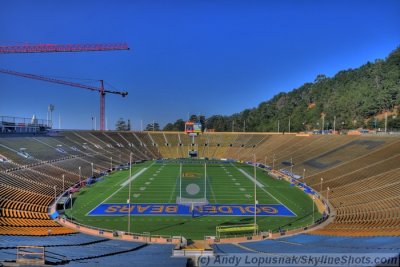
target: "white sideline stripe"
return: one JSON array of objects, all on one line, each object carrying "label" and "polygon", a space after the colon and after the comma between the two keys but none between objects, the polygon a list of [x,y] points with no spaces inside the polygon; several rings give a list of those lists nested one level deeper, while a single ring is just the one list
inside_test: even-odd
[{"label": "white sideline stripe", "polygon": [[149,168],[144,168],[142,169],[130,178],[123,183],[122,182],[121,187],[125,187],[127,185],[132,181],[135,179],[145,171]]},{"label": "white sideline stripe", "polygon": [[245,176],[253,182],[255,182],[258,187],[262,188],[265,186],[258,181],[255,181],[253,177],[248,174],[247,172],[242,169],[238,169],[240,168],[237,169]]}]

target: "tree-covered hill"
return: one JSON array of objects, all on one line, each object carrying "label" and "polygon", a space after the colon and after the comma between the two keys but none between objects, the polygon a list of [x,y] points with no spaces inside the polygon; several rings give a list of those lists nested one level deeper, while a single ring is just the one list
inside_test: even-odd
[{"label": "tree-covered hill", "polygon": [[[279,123],[280,131],[289,131],[289,118],[292,131],[299,131],[317,129],[322,129],[322,122],[324,121],[324,129],[332,129],[335,120],[336,129],[349,129],[361,127],[370,128],[383,128],[384,121],[381,114],[388,112],[388,128],[400,129],[400,117],[398,116],[400,103],[400,46],[384,60],[377,60],[373,63],[369,62],[356,69],[349,69],[338,72],[334,77],[330,78],[322,74],[318,75],[313,83],[307,83],[287,93],[279,93],[269,100],[261,103],[256,108],[248,109],[230,116],[213,115],[206,120],[206,128],[218,131],[257,131],[277,131]],[[164,130],[182,130],[182,119],[176,122],[167,124]]]}]

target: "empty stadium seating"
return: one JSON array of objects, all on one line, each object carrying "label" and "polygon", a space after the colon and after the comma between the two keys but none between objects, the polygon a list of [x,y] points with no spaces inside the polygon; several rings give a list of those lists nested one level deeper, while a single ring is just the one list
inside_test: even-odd
[{"label": "empty stadium seating", "polygon": [[[110,266],[110,262],[114,266],[132,266],[132,261],[139,266],[154,266],[162,264],[162,266],[186,266],[186,258],[170,258],[172,245],[153,245],[137,242],[130,242],[118,240],[113,240],[96,237],[78,233],[79,234],[70,234],[62,236],[31,237],[23,236],[0,235],[0,262],[15,262],[17,247],[22,245],[27,246],[39,246],[45,248],[46,264],[53,265],[63,265],[74,266],[89,265]],[[149,257],[149,255],[157,255],[157,257]]]},{"label": "empty stadium seating", "polygon": [[277,255],[280,253],[342,253],[369,253],[378,252],[382,253],[386,252],[390,253],[395,252],[400,253],[400,237],[348,237],[324,236],[304,234],[300,234],[300,235],[272,240],[266,240],[255,242],[248,242],[237,245],[227,244],[218,244],[214,245],[215,251],[222,253],[247,253],[251,252],[260,253],[271,253]]},{"label": "empty stadium seating", "polygon": [[[0,156],[7,160],[0,162],[0,234],[15,235],[29,235],[70,234],[76,232],[59,225],[50,219],[47,213],[48,207],[54,200],[54,194],[61,194],[63,190],[92,175],[92,162],[94,175],[129,161],[129,154],[133,154],[133,160],[147,160],[161,157],[170,158],[187,157],[189,148],[198,150],[199,157],[218,158],[232,158],[245,161],[252,161],[255,154],[258,161],[277,168],[290,168],[283,163],[291,160],[294,164],[292,168],[294,173],[302,176],[304,169],[307,175],[303,181],[312,187],[324,197],[328,197],[336,212],[336,216],[330,225],[312,232],[316,239],[328,236],[400,236],[400,196],[398,192],[400,172],[400,138],[393,136],[324,136],[320,135],[305,137],[287,134],[283,135],[253,133],[206,133],[192,139],[183,133],[161,132],[106,132],[84,131],[64,131],[57,136],[27,137],[0,137]],[[80,172],[76,166],[81,166]]]}]

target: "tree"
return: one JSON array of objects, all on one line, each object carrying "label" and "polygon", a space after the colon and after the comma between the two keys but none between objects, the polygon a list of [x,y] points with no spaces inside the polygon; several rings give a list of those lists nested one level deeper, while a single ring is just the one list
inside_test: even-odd
[{"label": "tree", "polygon": [[189,119],[189,121],[196,122],[198,121],[198,116],[196,115],[191,115]]},{"label": "tree", "polygon": [[183,119],[178,119],[174,124],[174,131],[184,131],[185,129],[185,123]]},{"label": "tree", "polygon": [[156,122],[152,123],[147,124],[147,125],[145,130],[148,131],[160,131],[160,127],[158,123]]},{"label": "tree", "polygon": [[182,119],[178,119],[176,122],[172,123],[167,123],[163,129],[163,131],[179,131],[183,132],[185,128],[185,123]]},{"label": "tree", "polygon": [[116,123],[115,129],[118,131],[130,131],[130,121],[129,119],[127,124],[126,122],[123,118],[119,118],[119,119]]},{"label": "tree", "polygon": [[[231,131],[233,120],[235,130],[243,130],[245,125],[245,131],[276,131],[278,119],[280,123],[280,130],[288,130],[288,118],[291,117],[291,132],[302,131],[307,129],[322,128],[321,113],[326,114],[324,129],[328,127],[333,127],[333,116],[336,116],[336,129],[350,129],[367,125],[372,118],[387,111],[399,114],[398,110],[400,106],[400,87],[399,83],[400,71],[400,46],[384,60],[377,60],[373,63],[369,62],[356,69],[349,69],[340,71],[332,77],[321,74],[317,75],[313,83],[309,82],[287,93],[279,93],[267,101],[261,102],[257,107],[248,109],[230,116],[213,115],[204,122],[206,128],[218,131]],[[399,130],[399,121],[394,119],[388,121],[388,126]],[[189,118],[193,121],[199,121],[198,116],[193,115]],[[203,125],[202,115],[200,119]],[[177,129],[174,124],[173,130]]]},{"label": "tree", "polygon": [[163,131],[174,131],[174,124],[170,123],[167,123],[163,129]]}]

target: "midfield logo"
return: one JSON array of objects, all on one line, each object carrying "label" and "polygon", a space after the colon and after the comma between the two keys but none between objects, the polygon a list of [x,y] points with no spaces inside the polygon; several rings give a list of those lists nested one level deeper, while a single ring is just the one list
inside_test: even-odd
[{"label": "midfield logo", "polygon": [[190,172],[186,171],[182,171],[182,163],[180,169],[180,173],[178,189],[177,202],[178,204],[194,206],[200,205],[204,205],[208,203],[207,198],[207,182],[206,169],[206,165],[204,165],[204,173]]}]

